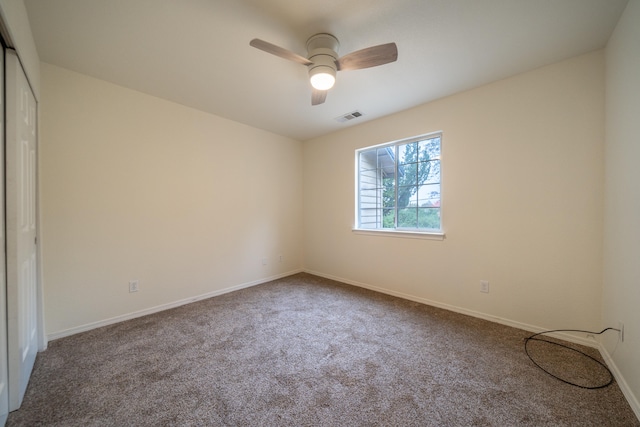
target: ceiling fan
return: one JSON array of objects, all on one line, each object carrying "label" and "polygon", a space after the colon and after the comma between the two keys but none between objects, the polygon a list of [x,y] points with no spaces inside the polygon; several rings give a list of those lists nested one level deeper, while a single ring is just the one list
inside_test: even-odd
[{"label": "ceiling fan", "polygon": [[398,56],[396,43],[389,43],[370,47],[353,52],[338,58],[339,40],[334,36],[327,33],[320,33],[310,37],[306,43],[308,54],[306,58],[291,51],[259,39],[254,39],[249,42],[251,46],[282,58],[296,62],[308,67],[311,84],[313,88],[312,97],[312,105],[317,105],[325,102],[327,91],[334,85],[337,71],[363,69],[382,65],[396,61]]}]

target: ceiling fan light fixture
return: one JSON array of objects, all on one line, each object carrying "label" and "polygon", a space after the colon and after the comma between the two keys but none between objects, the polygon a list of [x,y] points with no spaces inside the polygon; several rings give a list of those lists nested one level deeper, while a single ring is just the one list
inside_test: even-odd
[{"label": "ceiling fan light fixture", "polygon": [[310,83],[313,88],[311,104],[316,105],[324,103],[327,95],[327,91],[333,87],[335,83],[337,70],[355,70],[383,65],[397,60],[397,47],[395,43],[389,43],[366,48],[338,57],[338,50],[340,45],[336,37],[327,33],[321,33],[311,36],[307,41],[308,57],[304,57],[281,47],[259,39],[252,39],[249,44],[253,47],[268,53],[300,64],[308,67]]},{"label": "ceiling fan light fixture", "polygon": [[313,88],[320,90],[328,90],[333,87],[335,83],[336,71],[334,68],[326,66],[317,66],[310,70],[310,82]]}]

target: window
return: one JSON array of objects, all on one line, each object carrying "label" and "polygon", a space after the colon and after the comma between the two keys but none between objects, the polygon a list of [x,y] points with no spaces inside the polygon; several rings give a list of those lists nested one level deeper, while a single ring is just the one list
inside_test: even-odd
[{"label": "window", "polygon": [[387,144],[356,150],[357,166],[357,198],[356,229],[363,230],[441,232],[441,190],[440,179],[441,173],[440,156],[442,134],[436,133]]}]

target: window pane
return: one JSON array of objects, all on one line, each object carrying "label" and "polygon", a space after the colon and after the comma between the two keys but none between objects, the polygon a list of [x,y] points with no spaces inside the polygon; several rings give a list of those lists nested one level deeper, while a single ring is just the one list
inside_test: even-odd
[{"label": "window pane", "polygon": [[440,160],[435,160],[433,161],[419,163],[418,184],[436,183],[440,182]]},{"label": "window pane", "polygon": [[[362,190],[360,193],[360,198],[361,208],[371,208],[376,206],[378,200],[379,190],[373,189],[368,190]],[[362,204],[373,204],[373,206],[365,206]]]},{"label": "window pane", "polygon": [[394,151],[393,147],[386,147],[384,148],[380,148],[376,150],[377,154],[377,166],[382,172],[386,174],[395,173],[395,166]]},{"label": "window pane", "polygon": [[394,173],[390,174],[382,174],[382,187],[385,189],[389,189],[393,190],[395,187],[396,181],[395,177],[396,178]]},{"label": "window pane", "polygon": [[383,223],[382,227],[385,228],[395,228],[395,208],[391,208],[393,209],[384,209],[383,212]]},{"label": "window pane", "polygon": [[417,178],[418,164],[412,163],[413,164],[398,165],[398,173],[399,185],[417,185]]},{"label": "window pane", "polygon": [[362,228],[372,229],[379,228],[378,224],[379,224],[380,220],[378,216],[379,209],[360,209],[360,219],[359,217],[360,222],[359,227]]},{"label": "window pane", "polygon": [[418,208],[418,224],[419,228],[426,229],[440,229],[440,208]]},{"label": "window pane", "polygon": [[441,182],[441,177],[440,173],[441,169],[441,161],[439,160],[435,160],[430,163],[432,163],[430,175],[433,176],[433,179],[429,178],[430,182]]},{"label": "window pane", "polygon": [[399,159],[398,164],[414,163],[418,161],[418,142],[413,142],[415,143],[404,144],[398,145],[398,153]]},{"label": "window pane", "polygon": [[440,207],[440,184],[431,184],[425,185],[419,187],[417,199],[417,205],[421,207]]},{"label": "window pane", "polygon": [[418,224],[417,220],[417,216],[418,208],[416,207],[412,207],[410,208],[406,208],[398,209],[398,228],[417,228]]},{"label": "window pane", "polygon": [[398,208],[402,208],[410,206],[415,206],[417,203],[416,194],[418,190],[418,186],[399,186],[397,192],[398,192],[397,197],[397,204]]},{"label": "window pane", "polygon": [[365,171],[361,172],[360,177],[360,190],[364,190],[371,189],[380,188],[380,184],[378,175],[376,170],[371,171]]},{"label": "window pane", "polygon": [[440,138],[438,137],[436,138],[428,139],[419,142],[419,147],[420,155],[419,157],[420,161],[425,161],[437,159],[440,159]]},{"label": "window pane", "polygon": [[360,152],[359,157],[359,171],[375,169],[377,168],[376,150],[369,150],[367,151]]}]

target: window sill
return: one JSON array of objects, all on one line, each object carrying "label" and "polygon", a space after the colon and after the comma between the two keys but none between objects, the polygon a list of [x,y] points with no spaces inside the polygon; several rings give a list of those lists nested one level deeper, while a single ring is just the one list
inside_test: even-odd
[{"label": "window sill", "polygon": [[403,238],[435,240],[439,240],[441,241],[445,239],[445,233],[441,231],[412,231],[392,230],[370,229],[363,229],[353,228],[352,231],[356,234],[376,236],[394,237]]}]

